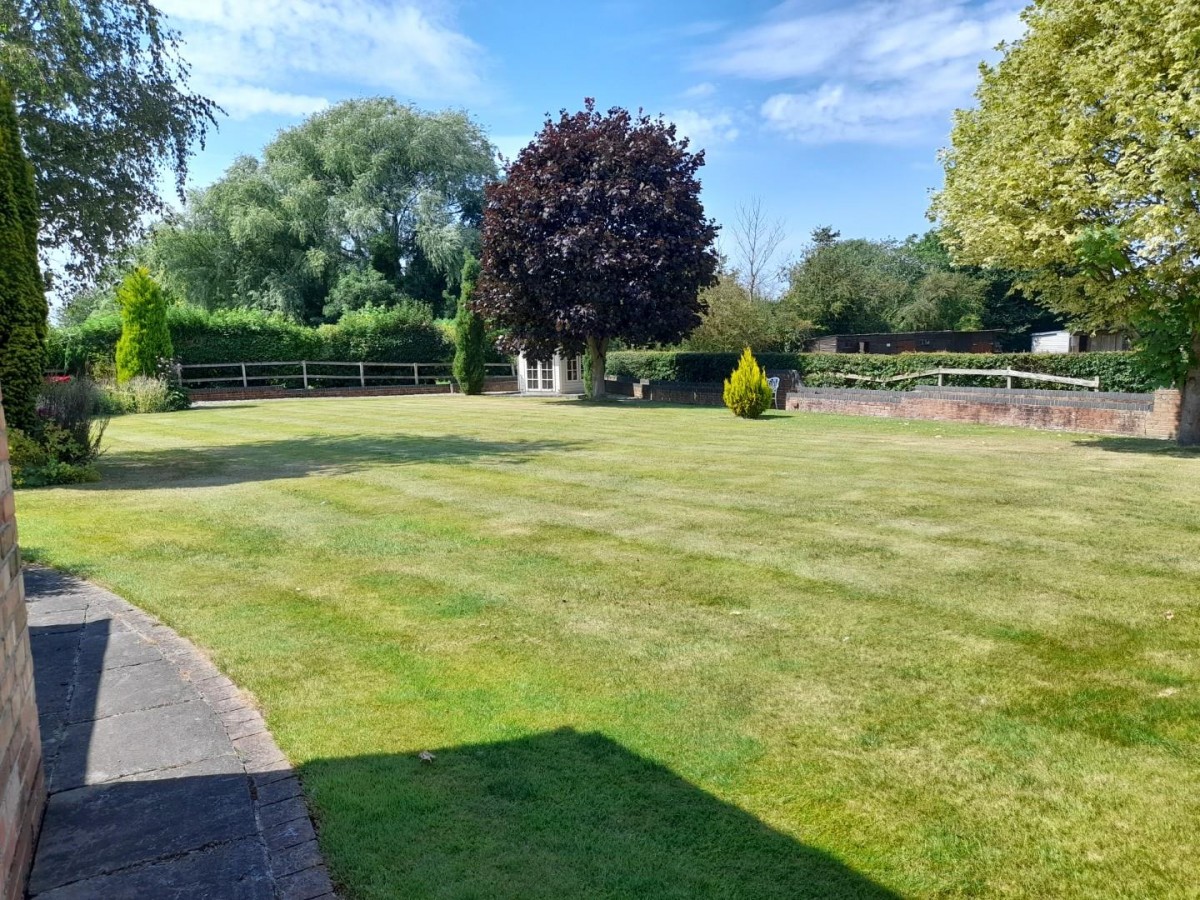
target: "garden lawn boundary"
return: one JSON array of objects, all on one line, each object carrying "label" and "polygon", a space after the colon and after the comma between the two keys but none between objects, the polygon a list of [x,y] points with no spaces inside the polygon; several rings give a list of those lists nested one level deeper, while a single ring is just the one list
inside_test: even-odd
[{"label": "garden lawn boundary", "polygon": [[922,386],[912,392],[901,392],[848,388],[800,387],[786,394],[786,409],[792,411],[1011,426],[1039,429],[1170,440],[1177,436],[1181,396],[1177,390],[1161,389],[1151,394],[1116,393],[1110,392],[1078,393],[1048,390],[1013,390],[998,388],[942,388]]},{"label": "garden lawn boundary", "polygon": [[[1021,353],[974,354],[966,353],[906,353],[893,355],[816,353],[762,353],[755,354],[760,365],[772,372],[795,371],[808,386],[851,387],[852,375],[879,381],[897,376],[919,373],[944,368],[983,370],[1012,370],[1073,379],[1099,379],[1099,390],[1147,393],[1165,385],[1134,352],[1095,352],[1071,354]],[[660,382],[708,383],[721,384],[738,364],[738,354],[683,351],[613,351],[607,356],[607,375]],[[994,386],[996,376],[948,375],[941,380],[955,386]],[[879,390],[909,390],[912,381],[906,379],[881,384]],[[1059,390],[1084,390],[1082,385],[1063,384]],[[1017,388],[1041,386],[1016,380],[1012,386]],[[924,376],[925,383],[938,383],[937,374]]]}]

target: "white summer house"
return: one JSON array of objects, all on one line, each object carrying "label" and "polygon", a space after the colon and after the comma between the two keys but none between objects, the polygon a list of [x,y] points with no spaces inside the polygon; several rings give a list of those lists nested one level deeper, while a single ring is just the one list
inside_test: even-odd
[{"label": "white summer house", "polygon": [[551,396],[560,395],[578,395],[584,393],[583,372],[583,359],[581,355],[565,356],[557,352],[549,359],[530,359],[523,353],[519,356],[517,370],[519,391],[523,394]]}]

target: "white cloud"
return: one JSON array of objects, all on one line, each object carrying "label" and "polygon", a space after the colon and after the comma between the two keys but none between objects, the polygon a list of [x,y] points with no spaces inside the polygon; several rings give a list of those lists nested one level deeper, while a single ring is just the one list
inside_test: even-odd
[{"label": "white cloud", "polygon": [[270,114],[294,117],[302,117],[326,108],[330,104],[326,98],[275,91],[270,89],[235,83],[223,83],[219,80],[197,80],[197,86],[205,95],[214,100],[235,119],[244,119],[260,114]]},{"label": "white cloud", "polygon": [[690,139],[692,149],[709,147],[719,143],[735,141],[740,133],[731,114],[723,111],[708,114],[688,109],[682,109],[666,115],[665,118],[675,124],[678,132]]},{"label": "white cloud", "polygon": [[716,86],[710,82],[703,82],[690,87],[683,92],[683,97],[690,99],[702,99],[712,96],[716,91]]},{"label": "white cloud", "polygon": [[1018,38],[1024,29],[1018,15],[1024,0],[987,0],[981,4],[958,0],[860,0],[827,12],[809,13],[793,2],[778,7],[760,24],[733,36],[712,54],[704,68],[750,80],[786,83],[786,88],[768,97],[759,111],[768,126],[803,141],[817,143],[844,141],[898,142],[927,136],[932,129],[945,130],[951,110],[968,102],[977,80],[977,66],[1000,41]]},{"label": "white cloud", "polygon": [[323,82],[428,100],[461,100],[480,87],[481,48],[420,2],[392,4],[369,0],[158,0],[157,4],[185,39],[184,57],[192,64],[194,86],[208,92],[235,116],[269,113],[299,116],[320,108],[328,99],[294,91],[298,81],[310,85]]}]

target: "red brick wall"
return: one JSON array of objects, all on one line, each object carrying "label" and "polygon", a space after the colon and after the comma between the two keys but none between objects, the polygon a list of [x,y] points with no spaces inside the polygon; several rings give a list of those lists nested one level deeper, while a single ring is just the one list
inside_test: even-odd
[{"label": "red brick wall", "polygon": [[[1022,402],[1017,396],[1010,402],[990,402],[922,396],[921,392],[864,391],[829,388],[807,388],[788,394],[786,408],[793,411],[830,413],[999,425],[1122,436],[1173,439],[1177,434],[1180,399],[1178,391],[1161,389],[1152,395],[1152,408],[1141,409],[1116,401],[1106,408],[1104,395],[1087,395],[1087,400],[1080,400],[1077,395],[1059,405],[1043,397],[1034,402]],[[1064,405],[1068,402],[1087,403],[1095,405]]]},{"label": "red brick wall", "polygon": [[33,670],[17,539],[7,441],[2,408],[0,408],[0,754],[0,865],[4,874],[2,899],[13,900],[22,896],[45,803],[45,789],[41,758],[41,746],[34,695]]}]

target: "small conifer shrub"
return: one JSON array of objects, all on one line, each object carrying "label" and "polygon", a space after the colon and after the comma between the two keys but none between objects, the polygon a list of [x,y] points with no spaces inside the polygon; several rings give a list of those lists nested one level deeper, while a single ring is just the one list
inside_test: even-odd
[{"label": "small conifer shrub", "polygon": [[480,270],[480,263],[472,256],[468,254],[462,273],[460,298],[454,325],[455,356],[453,362],[453,374],[464,394],[478,394],[483,391],[486,374],[485,360],[486,350],[486,337],[483,319],[473,311],[471,305]]},{"label": "small conifer shrub", "polygon": [[174,352],[167,319],[167,299],[161,287],[145,268],[137,267],[128,274],[118,289],[117,298],[121,311],[122,330],[116,348],[117,383],[124,383],[135,377],[155,377],[161,360],[173,358]]},{"label": "small conifer shrub", "polygon": [[737,367],[725,381],[723,395],[724,403],[735,415],[745,418],[756,418],[772,405],[773,397],[765,372],[758,364],[748,346],[743,352]]}]

